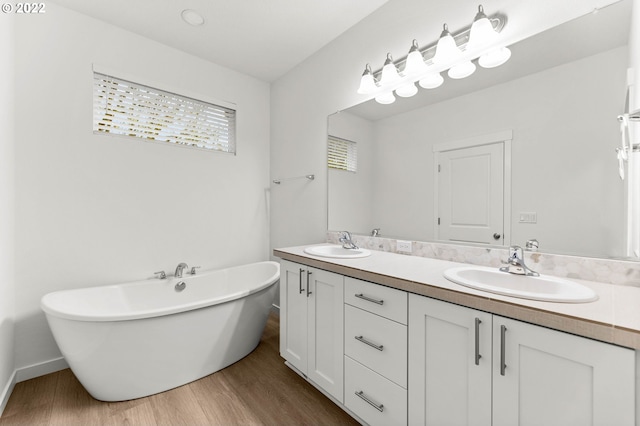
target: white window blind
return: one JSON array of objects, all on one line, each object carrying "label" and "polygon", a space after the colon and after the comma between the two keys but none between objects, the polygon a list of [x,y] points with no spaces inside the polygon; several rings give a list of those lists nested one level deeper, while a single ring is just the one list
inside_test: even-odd
[{"label": "white window blind", "polygon": [[357,170],[357,146],[356,142],[351,141],[333,136],[329,135],[328,140],[328,167],[335,169],[356,172]]},{"label": "white window blind", "polygon": [[94,94],[93,127],[94,133],[127,136],[220,152],[235,153],[236,148],[235,137],[235,124],[236,110],[183,96],[94,72]]}]

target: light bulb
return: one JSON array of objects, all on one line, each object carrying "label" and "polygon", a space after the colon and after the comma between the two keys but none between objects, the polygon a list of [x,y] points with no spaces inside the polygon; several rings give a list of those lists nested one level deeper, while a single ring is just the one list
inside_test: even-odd
[{"label": "light bulb", "polygon": [[393,59],[390,53],[387,54],[387,58],[383,67],[382,72],[380,83],[381,87],[388,87],[398,82],[400,79],[397,68],[393,62]]},{"label": "light bulb", "polygon": [[479,57],[478,64],[484,68],[493,68],[501,65],[508,61],[511,56],[511,51],[506,47],[499,47]]},{"label": "light bulb", "polygon": [[380,103],[381,104],[389,104],[394,103],[396,99],[392,92],[385,92],[375,97],[376,102]]},{"label": "light bulb", "polygon": [[453,79],[462,79],[467,77],[474,73],[477,67],[470,61],[463,61],[450,68],[448,72],[448,76]]},{"label": "light bulb", "polygon": [[363,94],[370,94],[376,91],[378,87],[375,81],[375,79],[371,71],[369,64],[367,64],[363,73],[361,79],[360,85],[356,93]]},{"label": "light bulb", "polygon": [[469,41],[467,45],[467,49],[480,49],[496,42],[499,34],[494,29],[492,24],[485,14],[481,4],[478,8],[478,12],[475,17],[469,33]]},{"label": "light bulb", "polygon": [[426,75],[421,79],[420,78],[419,84],[422,88],[429,89],[433,89],[438,87],[442,85],[444,81],[443,77],[438,73],[430,73]]},{"label": "light bulb", "polygon": [[413,76],[422,74],[427,71],[427,66],[424,61],[422,54],[419,50],[419,48],[416,40],[413,40],[413,42],[405,62],[405,67],[403,72],[405,76]]},{"label": "light bulb", "polygon": [[461,53],[453,37],[448,30],[447,24],[444,24],[442,33],[437,43],[436,52],[433,58],[433,63],[439,66],[445,64],[451,64],[459,60]]},{"label": "light bulb", "polygon": [[398,96],[407,98],[410,97],[414,96],[418,91],[418,89],[413,82],[410,82],[405,84],[400,87],[395,91]]}]

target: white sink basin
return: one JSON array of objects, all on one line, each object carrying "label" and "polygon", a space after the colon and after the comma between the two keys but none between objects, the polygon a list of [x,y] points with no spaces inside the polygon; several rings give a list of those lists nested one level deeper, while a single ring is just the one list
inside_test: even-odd
[{"label": "white sink basin", "polygon": [[447,269],[444,273],[445,278],[455,283],[479,290],[520,298],[544,301],[575,303],[591,302],[598,299],[597,294],[591,289],[581,284],[557,277],[541,275],[537,277],[512,274],[501,271],[497,268],[478,266],[467,266]]},{"label": "white sink basin", "polygon": [[333,258],[341,258],[345,259],[352,258],[361,258],[370,256],[372,254],[369,250],[360,248],[356,249],[346,249],[339,245],[324,245],[322,246],[312,246],[304,249],[305,253],[317,256]]}]

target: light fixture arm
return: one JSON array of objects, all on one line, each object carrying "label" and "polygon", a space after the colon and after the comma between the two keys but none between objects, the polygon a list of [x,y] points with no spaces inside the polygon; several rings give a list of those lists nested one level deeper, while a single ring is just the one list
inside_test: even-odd
[{"label": "light fixture arm", "polygon": [[370,64],[367,63],[365,67],[365,69],[362,75],[364,76],[367,75],[373,74],[372,71]]},{"label": "light fixture arm", "polygon": [[484,18],[487,18],[486,14],[484,12],[483,6],[481,5],[478,6],[478,11],[474,19],[474,22]]}]

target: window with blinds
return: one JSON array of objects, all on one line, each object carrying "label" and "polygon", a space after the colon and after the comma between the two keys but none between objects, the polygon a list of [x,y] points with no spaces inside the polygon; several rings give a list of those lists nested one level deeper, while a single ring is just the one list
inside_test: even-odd
[{"label": "window with blinds", "polygon": [[351,141],[333,136],[329,135],[328,140],[328,167],[335,169],[353,172],[357,172],[357,146],[356,142]]},{"label": "window with blinds", "polygon": [[235,154],[236,149],[235,134],[235,124],[236,110],[209,103],[94,72],[94,94],[93,127],[94,133],[141,138],[145,140],[161,142],[190,147]]}]

